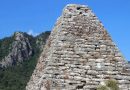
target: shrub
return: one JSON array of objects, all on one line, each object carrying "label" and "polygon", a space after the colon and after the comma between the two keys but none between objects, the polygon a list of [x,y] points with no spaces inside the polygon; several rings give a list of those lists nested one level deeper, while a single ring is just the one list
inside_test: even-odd
[{"label": "shrub", "polygon": [[117,84],[117,81],[113,79],[106,81],[106,86],[107,86],[112,90],[119,90],[119,88]]},{"label": "shrub", "polygon": [[113,79],[109,79],[111,80],[108,80],[104,83],[107,85],[99,85],[97,88],[97,90],[119,90],[119,88],[117,84],[117,81]]},{"label": "shrub", "polygon": [[107,86],[101,85],[99,86],[98,86],[97,90],[109,90],[109,88]]}]

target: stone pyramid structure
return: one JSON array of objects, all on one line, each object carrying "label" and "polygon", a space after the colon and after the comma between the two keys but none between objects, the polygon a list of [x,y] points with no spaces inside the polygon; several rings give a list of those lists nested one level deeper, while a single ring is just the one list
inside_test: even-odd
[{"label": "stone pyramid structure", "polygon": [[130,90],[130,72],[128,68],[127,67],[127,61],[125,60],[115,44],[114,43],[102,24],[95,15],[88,7],[83,5],[70,4],[65,7],[61,16],[57,21],[54,28],[51,33],[43,52],[42,53],[38,61],[37,65],[31,78],[26,88],[28,90],[96,90],[96,87],[100,84],[106,80],[111,79],[116,79],[120,88],[120,90]]}]

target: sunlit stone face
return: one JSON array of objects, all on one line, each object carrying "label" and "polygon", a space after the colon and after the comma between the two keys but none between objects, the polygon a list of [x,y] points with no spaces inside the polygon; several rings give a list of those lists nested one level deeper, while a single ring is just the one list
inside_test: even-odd
[{"label": "sunlit stone face", "polygon": [[105,86],[106,85],[105,82],[102,81],[100,84]]},{"label": "sunlit stone face", "polygon": [[101,63],[97,63],[97,68],[101,68]]},{"label": "sunlit stone face", "polygon": [[[28,82],[27,90],[44,90],[48,90],[48,84],[46,87],[46,83],[43,87],[43,82],[47,83],[50,85],[49,90],[63,89],[66,90],[96,90],[97,86],[100,85],[105,85],[104,81],[105,82],[107,78],[108,79],[110,74],[112,73],[114,75],[111,75],[113,78],[117,78],[120,83],[119,86],[121,87],[120,90],[128,90],[127,86],[129,85],[130,87],[130,80],[127,78],[130,78],[129,73],[119,73],[123,71],[122,70],[124,60],[122,56],[120,55],[115,55],[119,52],[116,48],[109,35],[102,24],[90,9],[81,5],[80,5],[70,4],[72,5],[67,5],[63,11],[62,15],[58,20],[48,40],[43,52],[42,52],[40,60],[38,62],[37,66],[29,83]],[[113,63],[109,62],[113,59],[116,60],[118,64],[117,67],[118,70],[114,71],[112,70],[116,67],[115,63]],[[47,81],[51,82],[50,84],[45,81]],[[29,89],[33,87],[35,89]],[[36,87],[39,87],[39,89],[36,89]],[[125,79],[125,84],[124,82]],[[39,82],[38,84],[36,83]]]}]

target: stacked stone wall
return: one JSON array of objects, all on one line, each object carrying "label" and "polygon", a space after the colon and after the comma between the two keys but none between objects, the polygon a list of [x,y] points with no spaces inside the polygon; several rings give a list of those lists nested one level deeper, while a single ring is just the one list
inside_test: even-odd
[{"label": "stacked stone wall", "polygon": [[64,8],[62,16],[59,18],[49,38],[44,50],[39,59],[38,63],[34,72],[26,88],[28,90],[96,90],[97,86],[106,80],[112,79],[116,79],[120,88],[120,90],[130,90],[130,72],[128,68],[127,67],[127,61],[125,61],[122,55],[117,47],[113,42],[110,36],[104,28],[102,24],[91,10],[87,7],[83,5],[79,5],[71,4],[72,5],[68,5]]}]

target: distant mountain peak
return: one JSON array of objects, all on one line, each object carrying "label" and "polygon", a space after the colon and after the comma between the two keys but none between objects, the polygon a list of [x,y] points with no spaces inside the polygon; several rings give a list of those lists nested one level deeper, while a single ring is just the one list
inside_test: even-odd
[{"label": "distant mountain peak", "polygon": [[19,40],[17,41],[25,39],[24,33],[22,32],[15,32],[14,35],[15,40]]},{"label": "distant mountain peak", "polygon": [[[3,39],[3,43],[1,40],[0,49],[2,50],[4,50],[0,52],[3,54],[1,54],[0,58],[1,56],[0,60],[1,58],[0,63],[0,67],[6,67],[10,66],[15,65],[24,61],[24,60],[28,60],[33,54],[34,56],[35,51],[40,51],[44,48],[40,48],[43,47],[45,42],[49,35],[49,34],[42,33],[44,34],[42,35],[41,33],[39,36],[35,37],[32,36],[27,34],[28,33],[20,32],[15,32],[13,35],[13,36]],[[6,54],[4,53],[1,52],[3,52],[5,52],[6,50]],[[4,47],[8,47],[9,48],[4,48]],[[39,38],[41,39],[38,39]],[[9,44],[6,44],[7,43]],[[2,48],[4,49],[1,49]]]}]

